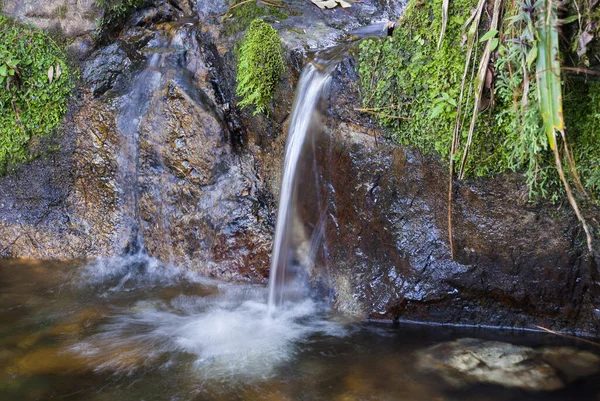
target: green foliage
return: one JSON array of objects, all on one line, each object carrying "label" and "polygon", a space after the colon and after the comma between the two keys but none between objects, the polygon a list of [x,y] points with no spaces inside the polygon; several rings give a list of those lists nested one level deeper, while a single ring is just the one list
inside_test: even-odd
[{"label": "green foliage", "polygon": [[[535,68],[535,63],[538,53],[533,14],[526,11],[516,3],[512,3],[503,30],[503,43],[499,46],[497,59],[495,65],[497,73],[495,91],[497,104],[495,108],[496,123],[505,139],[504,145],[511,153],[509,168],[516,171],[524,171],[531,197],[551,197],[556,200],[559,195],[556,191],[560,186],[551,154],[547,152],[549,148],[548,137],[545,132],[539,105]],[[535,10],[535,5],[529,0],[522,4],[529,10]]]},{"label": "green foliage", "polygon": [[[393,139],[402,144],[416,147],[425,153],[438,153],[446,162],[449,158],[466,54],[463,25],[476,4],[475,0],[458,0],[450,5],[448,25],[441,47],[437,49],[438,36],[442,25],[442,0],[426,2],[411,0],[393,38],[367,40],[360,43],[358,53],[359,69],[364,109],[390,130]],[[537,68],[539,49],[539,26],[537,12],[542,2],[533,0],[522,2],[508,1],[502,28],[492,31],[479,27],[479,42],[474,52],[474,60],[481,56],[484,40],[493,38],[496,51],[494,65],[495,79],[487,94],[493,89],[493,105],[480,113],[466,171],[469,176],[488,176],[508,170],[523,171],[532,197],[542,196],[558,200],[563,192],[545,130],[538,98]],[[600,84],[592,84],[577,80],[563,85],[566,134],[584,185],[596,200],[600,195],[600,113]],[[472,110],[475,73],[469,72],[469,87],[465,88],[467,103],[462,105],[463,110]],[[461,119],[460,146],[464,146],[469,122]],[[477,60],[470,63],[477,69]],[[468,121],[468,113],[463,113]]]},{"label": "green foliage", "polygon": [[105,32],[117,26],[134,10],[142,6],[146,0],[96,0],[96,5],[104,10],[103,18],[99,20],[98,27],[100,32]]},{"label": "green foliage", "polygon": [[[379,122],[391,129],[393,138],[401,144],[417,147],[426,154],[437,153],[447,160],[450,152],[465,61],[465,49],[461,47],[462,29],[469,15],[464,11],[476,7],[476,0],[456,0],[450,7],[446,33],[439,49],[437,45],[441,27],[442,0],[434,0],[425,3],[411,0],[400,23],[392,38],[366,40],[360,43],[358,55],[359,69],[364,106],[374,114]],[[471,160],[478,160],[467,164],[467,172],[471,175],[482,176],[497,173],[506,169],[510,163],[510,153],[502,146],[502,140],[489,114],[479,118],[478,129],[471,151]],[[461,131],[464,144],[468,131],[468,121]],[[475,52],[481,53],[484,44],[478,43]]]},{"label": "green foliage", "polygon": [[285,60],[283,54],[283,50],[278,32],[263,20],[255,20],[251,24],[238,51],[239,62],[237,73],[237,87],[236,94],[243,99],[237,104],[241,107],[252,105],[256,107],[254,114],[265,112],[272,98],[280,76],[285,71]]},{"label": "green foliage", "polygon": [[65,59],[65,55],[48,35],[36,29],[24,26],[0,14],[0,84],[2,88],[0,92],[0,173],[4,173],[7,167],[26,161],[32,157],[29,147],[32,138],[49,136],[59,124],[67,108],[67,101],[73,87],[72,73]]},{"label": "green foliage", "polygon": [[[225,35],[232,36],[243,31],[256,19],[262,19],[268,22],[273,22],[276,20],[282,20],[287,19],[289,15],[282,11],[282,8],[262,4],[258,1],[251,1],[241,4],[239,4],[246,0],[233,0],[230,6],[230,11],[226,14],[225,25]],[[273,3],[278,2],[274,0]]]}]

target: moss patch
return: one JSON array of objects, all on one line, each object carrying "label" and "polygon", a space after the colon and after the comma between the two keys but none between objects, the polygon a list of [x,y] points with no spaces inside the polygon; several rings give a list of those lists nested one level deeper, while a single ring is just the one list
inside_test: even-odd
[{"label": "moss patch", "polygon": [[[401,26],[396,29],[392,38],[365,40],[359,46],[358,59],[364,106],[371,111],[382,124],[390,128],[394,139],[400,144],[417,147],[428,155],[435,152],[447,159],[450,152],[462,77],[465,64],[465,49],[461,47],[462,27],[468,17],[468,10],[476,6],[476,0],[459,0],[452,3],[445,37],[439,50],[437,46],[441,24],[442,0],[419,2],[412,0],[402,19]],[[478,160],[477,164],[468,166],[471,175],[484,176],[504,171],[508,166],[509,153],[501,147],[502,139],[492,130],[486,129],[483,135],[480,130],[473,148],[472,159]],[[482,117],[479,125],[489,128],[489,118]],[[468,133],[463,128],[463,137]]]},{"label": "moss patch", "polygon": [[35,156],[29,147],[38,139],[52,134],[60,122],[67,109],[67,100],[74,86],[73,74],[67,63],[65,54],[48,35],[36,29],[22,25],[0,14],[0,74],[2,90],[0,90],[0,173],[4,173],[9,166],[18,164],[28,160]]},{"label": "moss patch", "polygon": [[600,82],[587,82],[579,80],[566,84],[564,108],[567,132],[570,138],[577,167],[584,186],[598,199],[600,195]]},{"label": "moss patch", "polygon": [[[416,147],[426,154],[437,153],[447,163],[449,159],[467,49],[463,42],[463,27],[477,1],[471,0],[458,0],[450,4],[448,26],[441,47],[437,48],[442,18],[442,0],[423,1],[411,0],[392,38],[366,40],[360,43],[357,54],[364,109],[389,130],[391,137],[401,144]],[[510,170],[525,172],[531,195],[560,199],[562,190],[552,154],[545,136],[538,104],[534,64],[523,71],[521,58],[534,44],[522,40],[523,24],[515,23],[515,16],[523,12],[519,2],[508,2],[499,35],[500,44],[493,56],[494,64],[492,86],[484,90],[484,108],[478,116],[473,142],[466,165],[466,176],[484,177]],[[600,194],[600,140],[598,132],[600,97],[600,84],[591,85],[580,80],[572,82],[565,73],[564,104],[567,137],[574,154],[581,177],[588,191],[598,200]],[[473,105],[474,75],[469,75],[464,99],[470,98],[470,103],[462,105],[459,155],[466,141]],[[525,73],[530,83],[527,108],[521,108]],[[479,60],[485,43],[477,43],[474,50],[475,60]],[[484,27],[479,26],[479,38],[486,33]],[[565,59],[572,57],[565,48]]]},{"label": "moss patch", "polygon": [[237,73],[237,87],[236,94],[243,99],[237,104],[241,107],[255,105],[255,114],[266,112],[271,101],[280,76],[285,70],[285,60],[283,56],[283,50],[278,32],[263,20],[254,20],[246,33],[238,52],[239,61]]}]

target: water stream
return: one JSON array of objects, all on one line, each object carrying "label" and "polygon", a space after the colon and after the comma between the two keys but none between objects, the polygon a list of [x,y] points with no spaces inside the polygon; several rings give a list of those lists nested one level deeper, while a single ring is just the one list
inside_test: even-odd
[{"label": "water stream", "polygon": [[302,297],[307,286],[303,269],[294,254],[294,241],[293,236],[297,218],[296,211],[296,203],[299,189],[298,164],[304,153],[313,149],[307,148],[306,144],[311,134],[309,129],[318,100],[331,78],[327,71],[321,71],[310,62],[303,72],[299,82],[296,97],[293,108],[287,143],[283,170],[278,213],[274,240],[269,283],[268,309],[270,314],[286,300],[296,300]]}]

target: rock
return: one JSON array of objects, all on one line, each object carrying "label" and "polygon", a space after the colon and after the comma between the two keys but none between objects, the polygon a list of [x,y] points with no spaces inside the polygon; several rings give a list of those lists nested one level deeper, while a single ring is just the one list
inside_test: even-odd
[{"label": "rock", "polygon": [[225,278],[244,278],[261,282],[268,271],[272,227],[269,213],[264,213],[265,206],[259,199],[262,186],[248,161],[233,154],[228,143],[229,133],[211,107],[211,100],[207,97],[195,99],[167,75],[167,88],[155,95],[149,107],[151,112],[141,129],[140,148],[140,214],[142,221],[141,231],[149,253],[169,262],[199,270],[207,275]]},{"label": "rock", "polygon": [[118,43],[114,43],[93,53],[83,67],[82,77],[85,83],[94,96],[98,97],[113,87],[117,78],[131,66],[132,62],[127,55],[121,48]]},{"label": "rock", "polygon": [[549,347],[541,350],[541,355],[544,361],[559,371],[565,377],[567,382],[573,382],[581,378],[594,375],[600,371],[600,356],[590,352],[578,350],[568,347]]},{"label": "rock", "polygon": [[[559,389],[576,380],[598,373],[600,369],[600,356],[568,347],[535,349],[501,342],[467,338],[436,345],[416,353],[418,369],[437,374],[454,387],[461,387],[478,383],[488,383],[534,391],[550,391]],[[553,360],[554,364],[548,362],[549,358]],[[574,365],[579,368],[574,370]]]},{"label": "rock", "polygon": [[86,44],[94,42],[97,21],[102,17],[103,13],[94,0],[67,0],[60,2],[50,2],[42,0],[4,0],[2,9],[3,13],[23,22],[30,23],[43,30],[58,32],[63,36],[74,41],[75,45],[70,46],[71,50],[75,51],[77,56],[85,57],[92,48]]}]

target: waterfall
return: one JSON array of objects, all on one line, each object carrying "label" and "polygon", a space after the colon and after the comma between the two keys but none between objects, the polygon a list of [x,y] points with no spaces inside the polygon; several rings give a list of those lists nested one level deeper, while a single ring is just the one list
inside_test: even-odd
[{"label": "waterfall", "polygon": [[330,81],[333,68],[319,68],[310,62],[305,68],[300,78],[294,103],[287,141],[283,170],[277,220],[273,248],[269,284],[268,310],[270,316],[284,301],[299,298],[305,290],[307,286],[303,269],[295,259],[293,240],[294,220],[297,214],[297,202],[299,194],[299,172],[298,165],[306,151],[305,145],[310,138],[310,127],[318,101]]},{"label": "waterfall", "polygon": [[[278,211],[271,263],[269,283],[268,312],[271,317],[275,309],[287,301],[299,300],[305,297],[309,286],[306,268],[306,263],[314,263],[316,251],[319,246],[326,246],[323,236],[326,217],[322,209],[322,205],[317,205],[320,215],[307,249],[308,257],[301,262],[297,253],[299,246],[293,235],[302,230],[298,209],[298,199],[308,194],[303,191],[299,166],[302,161],[310,155],[315,156],[315,127],[320,127],[316,110],[318,102],[330,82],[333,71],[346,55],[354,40],[377,35],[381,36],[386,35],[385,24],[376,24],[349,32],[352,40],[339,43],[332,47],[320,50],[314,54],[313,60],[305,67],[299,80],[291,116],[291,122],[288,133],[281,185]],[[316,173],[316,162],[312,170]]]}]

